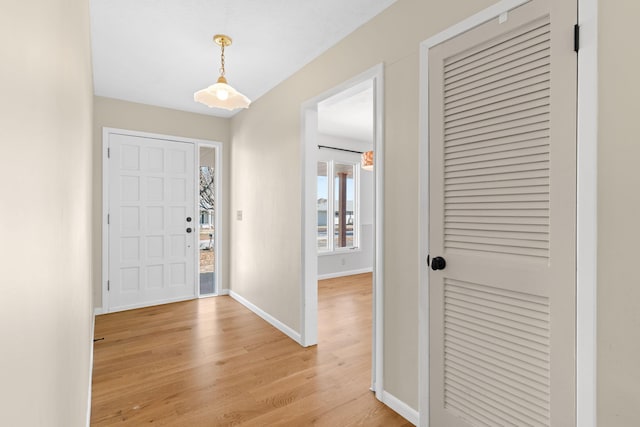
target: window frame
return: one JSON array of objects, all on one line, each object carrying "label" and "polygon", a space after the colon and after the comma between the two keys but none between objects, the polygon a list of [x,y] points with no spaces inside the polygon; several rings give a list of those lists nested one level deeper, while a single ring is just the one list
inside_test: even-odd
[{"label": "window frame", "polygon": [[[362,250],[360,244],[360,162],[355,160],[341,159],[317,159],[316,169],[320,163],[326,163],[327,193],[327,244],[326,248],[320,248],[316,242],[316,249],[319,256],[323,256],[359,252]],[[336,199],[335,184],[336,175],[335,170],[336,163],[342,165],[351,166],[353,169],[353,185],[354,189],[353,200],[353,238],[351,246],[341,247],[336,247],[335,242],[335,235],[337,227],[335,219],[335,213],[336,209],[335,204]],[[318,210],[316,207],[316,240],[318,241],[319,234],[318,227]],[[319,176],[316,171],[316,188],[318,184],[317,180]]]}]

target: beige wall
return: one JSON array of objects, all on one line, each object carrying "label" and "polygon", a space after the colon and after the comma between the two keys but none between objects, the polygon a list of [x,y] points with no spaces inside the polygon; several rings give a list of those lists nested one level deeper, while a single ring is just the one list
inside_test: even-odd
[{"label": "beige wall", "polygon": [[[231,150],[229,133],[230,123],[228,119],[152,106],[96,96],[94,100],[94,116],[93,139],[94,146],[93,163],[93,234],[94,238],[93,253],[94,270],[93,274],[94,302],[95,307],[102,307],[102,241],[101,237],[102,193],[102,127],[107,127],[197,139],[203,139],[223,143],[222,170],[223,168],[223,194],[222,204],[223,220],[222,228],[223,254],[229,254],[229,212],[227,203],[230,185],[229,172]],[[229,256],[222,258],[223,282],[217,284],[222,288],[228,288]]]},{"label": "beige wall", "polygon": [[91,155],[92,87],[88,0],[36,0],[25,2],[3,1],[0,16],[0,169],[0,388],[0,424],[8,426],[80,426],[86,423],[89,386],[92,314],[91,299]]},{"label": "beige wall", "polygon": [[[452,2],[441,0],[401,0],[253,104],[250,109],[232,118],[232,213],[232,256],[231,285],[233,290],[295,330],[300,330],[301,235],[300,210],[301,203],[300,134],[300,110],[301,104],[381,62],[385,64],[385,208],[385,338],[385,389],[414,408],[418,408],[418,237],[416,233],[418,226],[418,57],[419,43],[432,35],[490,5],[495,1]],[[243,210],[243,221],[235,220],[235,210]]]},{"label": "beige wall", "polygon": [[637,267],[640,254],[640,124],[639,115],[640,85],[637,80],[640,75],[640,50],[638,46],[637,20],[640,15],[640,2],[633,0],[599,0],[599,91],[600,103],[599,107],[598,224],[598,378],[598,425],[622,427],[640,426],[640,278]]},{"label": "beige wall", "polygon": [[[0,190],[3,206],[0,221],[0,274],[3,293],[0,303],[0,334],[3,340],[0,363],[4,368],[0,390],[3,423],[10,425],[70,426],[84,424],[89,376],[91,280],[100,305],[101,126],[115,127],[225,142],[225,171],[234,166],[231,205],[233,233],[231,282],[234,290],[295,329],[299,329],[300,229],[299,104],[380,62],[385,62],[386,225],[385,278],[385,389],[402,400],[417,408],[417,259],[393,248],[417,248],[417,98],[418,42],[493,2],[489,0],[451,6],[443,0],[402,0],[255,103],[251,109],[233,119],[233,158],[230,164],[229,129],[226,120],[101,98],[92,99],[87,2],[79,0],[37,0],[27,3],[12,1],[0,15],[0,92],[0,143]],[[640,235],[639,157],[640,122],[637,118],[640,85],[634,83],[640,72],[640,50],[636,49],[635,18],[640,15],[640,6],[635,0],[600,1],[600,59],[598,343],[598,424],[604,426],[640,426],[640,335],[640,282],[635,267]],[[91,279],[91,234],[94,238],[94,273]],[[235,210],[244,210],[244,221],[235,221]],[[97,111],[91,139],[91,110]],[[93,220],[88,216],[93,202]]]}]

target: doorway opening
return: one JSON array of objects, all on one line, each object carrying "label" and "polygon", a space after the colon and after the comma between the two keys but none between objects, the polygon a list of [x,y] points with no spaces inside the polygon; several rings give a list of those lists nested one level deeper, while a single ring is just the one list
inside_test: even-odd
[{"label": "doorway opening", "polygon": [[[302,320],[301,343],[305,346],[318,344],[318,280],[347,276],[372,272],[372,389],[380,400],[382,391],[382,222],[383,190],[382,109],[382,90],[383,66],[381,64],[302,105],[302,135],[301,142],[303,179],[302,264]],[[361,153],[375,152],[375,165],[372,171],[361,169]]]}]

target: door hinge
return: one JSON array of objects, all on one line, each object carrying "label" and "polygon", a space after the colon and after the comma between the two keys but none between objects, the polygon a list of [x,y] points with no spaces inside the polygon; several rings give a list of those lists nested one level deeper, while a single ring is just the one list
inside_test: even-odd
[{"label": "door hinge", "polygon": [[110,280],[108,280],[107,283],[107,291],[110,291]]},{"label": "door hinge", "polygon": [[107,214],[107,225],[111,224],[110,223],[110,214]]},{"label": "door hinge", "polygon": [[579,51],[580,45],[580,26],[577,24],[575,24],[574,27],[574,51],[577,52]]},{"label": "door hinge", "polygon": [[107,150],[107,158],[110,158],[110,147],[108,147]]}]

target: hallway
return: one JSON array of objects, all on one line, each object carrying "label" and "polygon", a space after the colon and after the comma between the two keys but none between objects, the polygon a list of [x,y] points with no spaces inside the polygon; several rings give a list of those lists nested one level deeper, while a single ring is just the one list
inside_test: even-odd
[{"label": "hallway", "polygon": [[317,347],[303,348],[228,296],[209,298],[104,315],[96,317],[95,338],[105,338],[95,343],[91,426],[104,426],[117,424],[136,426],[152,422],[164,425],[189,426],[223,426],[228,425],[267,426],[353,426],[408,426],[412,425],[377,400],[369,389],[371,368],[371,273],[319,281],[319,343]]}]

